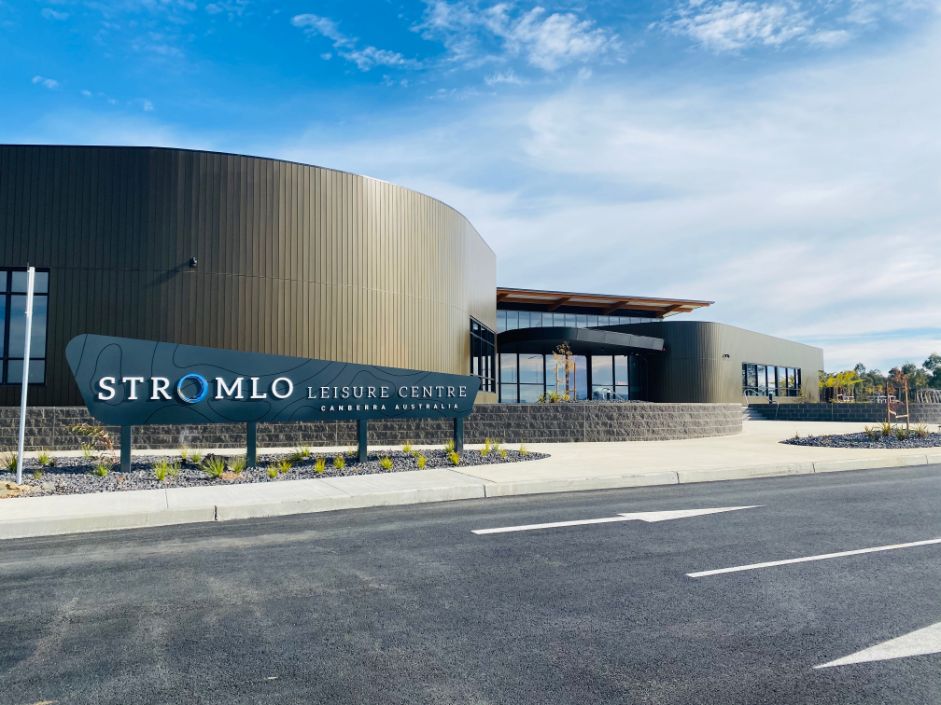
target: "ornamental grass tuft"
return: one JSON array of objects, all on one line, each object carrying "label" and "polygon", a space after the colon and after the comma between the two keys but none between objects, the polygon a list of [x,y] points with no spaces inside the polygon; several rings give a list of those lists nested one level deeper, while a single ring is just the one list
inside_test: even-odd
[{"label": "ornamental grass tuft", "polygon": [[222,457],[212,456],[205,459],[205,461],[200,465],[199,469],[211,478],[216,479],[221,478],[226,469],[226,462]]}]

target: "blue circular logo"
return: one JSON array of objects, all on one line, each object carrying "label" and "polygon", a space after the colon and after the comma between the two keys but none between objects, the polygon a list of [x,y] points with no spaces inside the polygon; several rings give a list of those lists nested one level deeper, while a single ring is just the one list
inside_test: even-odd
[{"label": "blue circular logo", "polygon": [[[179,379],[176,385],[176,392],[179,398],[186,403],[193,404],[201,402],[207,397],[209,390],[209,384],[205,378],[201,375],[196,373],[189,373]],[[190,381],[197,385],[198,391],[195,395],[189,396],[183,389],[184,385]]]}]

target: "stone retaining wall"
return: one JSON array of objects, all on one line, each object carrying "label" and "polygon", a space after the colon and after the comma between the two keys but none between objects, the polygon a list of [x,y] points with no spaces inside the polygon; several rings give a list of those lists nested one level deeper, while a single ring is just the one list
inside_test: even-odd
[{"label": "stone retaining wall", "polygon": [[[736,404],[579,403],[516,405],[490,404],[477,405],[465,424],[466,443],[480,443],[487,437],[507,443],[662,440],[739,434],[742,427],[741,406]],[[158,425],[133,428],[134,448],[175,448],[183,446],[202,449],[245,446],[245,424],[193,426]],[[356,422],[309,422],[302,423],[258,425],[258,447],[325,446],[351,446],[356,444]],[[26,440],[27,449],[77,450],[81,440],[68,429],[74,424],[93,421],[83,407],[36,407],[28,410]],[[379,445],[398,445],[407,441],[417,444],[441,444],[453,435],[451,420],[396,420],[392,421],[369,421],[369,443]],[[15,449],[19,409],[0,406],[0,450]],[[117,445],[117,429],[110,429]]]},{"label": "stone retaining wall", "polygon": [[[804,421],[832,421],[878,423],[886,420],[886,405],[873,403],[798,403],[800,404],[749,405],[749,411],[769,420]],[[911,423],[941,424],[941,404],[932,404],[910,403]]]}]

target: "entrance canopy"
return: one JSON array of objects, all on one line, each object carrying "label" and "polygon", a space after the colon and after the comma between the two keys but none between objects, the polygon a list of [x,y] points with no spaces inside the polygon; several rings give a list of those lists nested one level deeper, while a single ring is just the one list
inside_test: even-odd
[{"label": "entrance canopy", "polygon": [[599,329],[576,327],[538,327],[509,330],[498,334],[498,349],[500,353],[532,353],[551,354],[560,343],[566,342],[575,355],[614,355],[644,352],[663,352],[665,342],[659,338]]}]

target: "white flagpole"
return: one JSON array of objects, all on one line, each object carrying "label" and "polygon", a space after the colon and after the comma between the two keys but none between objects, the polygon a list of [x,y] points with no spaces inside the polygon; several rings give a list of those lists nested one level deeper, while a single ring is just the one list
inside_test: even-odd
[{"label": "white flagpole", "polygon": [[27,296],[25,312],[25,335],[23,359],[22,382],[20,417],[18,443],[17,484],[22,484],[23,479],[24,459],[25,424],[27,404],[27,395],[28,385],[33,304],[35,267],[29,267],[27,271]]}]

